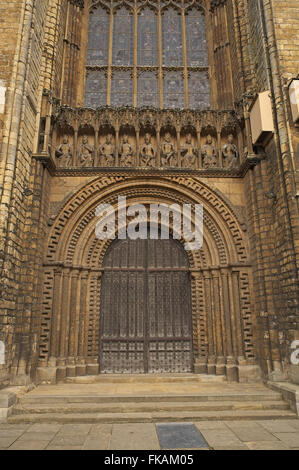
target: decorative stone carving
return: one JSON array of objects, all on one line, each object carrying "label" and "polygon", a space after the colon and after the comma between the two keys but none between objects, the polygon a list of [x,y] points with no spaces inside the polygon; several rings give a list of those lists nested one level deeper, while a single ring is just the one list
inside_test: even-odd
[{"label": "decorative stone carving", "polygon": [[170,167],[177,166],[177,162],[174,144],[171,141],[171,137],[169,133],[166,133],[163,141],[161,147],[161,162],[163,167]]},{"label": "decorative stone carving", "polygon": [[224,167],[230,169],[236,168],[238,166],[239,154],[238,150],[235,144],[234,143],[234,137],[231,133],[228,137],[227,142],[224,146],[222,150],[222,152],[224,163]]},{"label": "decorative stone carving", "polygon": [[69,145],[69,140],[67,136],[64,136],[63,141],[56,150],[55,152],[55,156],[59,161],[59,167],[69,168],[72,164],[72,149],[70,143]]},{"label": "decorative stone carving", "polygon": [[79,148],[79,161],[82,167],[92,167],[93,165],[93,160],[92,155],[94,150],[93,146],[89,144],[87,135],[82,137],[82,142]]},{"label": "decorative stone carving", "polygon": [[[244,141],[242,115],[238,120],[234,112],[226,111],[159,110],[152,108],[113,108],[103,107],[95,110],[83,108],[76,109],[61,107],[53,117],[53,127],[51,131],[54,140],[61,144],[62,136],[66,136],[71,144],[79,129],[90,129],[85,132],[92,144],[91,136],[98,136],[99,145],[92,155],[94,161],[92,167],[117,167],[126,168],[147,167],[177,168],[179,164],[175,136],[176,130],[182,137],[178,143],[180,147],[180,167],[190,169],[203,168],[212,171],[221,166],[225,170],[222,174],[227,174],[237,166],[241,172],[240,160],[244,163],[244,158],[240,159],[240,155],[234,159],[238,151],[234,142],[225,142],[218,148],[216,142],[216,134],[224,136],[233,135],[235,140]],[[67,162],[63,162],[64,157],[60,158],[57,153],[56,165],[60,167],[75,166],[88,167],[91,163],[81,164],[79,156],[80,133],[76,159],[66,158]],[[205,137],[199,151],[196,142],[196,132]],[[155,133],[160,134],[159,153],[160,159],[156,158],[158,153],[156,141],[154,137]],[[117,129],[121,138],[116,139]],[[219,154],[223,157],[220,163]],[[125,134],[128,138],[124,143]],[[136,137],[139,133],[140,141]],[[144,136],[147,132],[149,138]]]},{"label": "decorative stone carving", "polygon": [[202,158],[203,168],[206,169],[210,168],[217,167],[217,150],[213,143],[213,140],[211,135],[209,134],[206,139],[206,143],[202,148],[201,152]]},{"label": "decorative stone carving", "polygon": [[125,167],[131,167],[133,164],[133,148],[131,144],[129,143],[127,134],[126,136],[124,134],[122,143],[120,149],[120,166]]},{"label": "decorative stone carving", "polygon": [[107,134],[105,143],[100,147],[100,162],[102,166],[106,166],[111,167],[115,165],[115,146],[113,142],[113,139],[111,134]]},{"label": "decorative stone carving", "polygon": [[196,160],[198,153],[197,149],[196,149],[192,143],[192,138],[191,134],[187,134],[186,141],[184,145],[181,150],[182,160],[182,166],[186,168],[195,168]]},{"label": "decorative stone carving", "polygon": [[154,167],[155,165],[155,159],[156,155],[155,150],[151,142],[151,135],[148,133],[146,133],[144,138],[144,142],[141,147],[140,152],[140,160],[141,166],[148,167]]}]

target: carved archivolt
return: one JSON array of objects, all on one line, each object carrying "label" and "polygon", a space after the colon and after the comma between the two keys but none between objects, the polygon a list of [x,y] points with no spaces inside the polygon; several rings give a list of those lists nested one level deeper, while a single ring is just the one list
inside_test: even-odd
[{"label": "carved archivolt", "polygon": [[[140,202],[146,204],[162,202],[170,203],[202,203],[204,207],[204,226],[206,239],[210,238],[210,243],[206,245],[207,254],[212,248],[216,251],[208,255],[209,263],[222,265],[237,263],[248,263],[248,258],[245,238],[236,216],[223,199],[206,185],[197,181],[193,178],[171,177],[143,179],[136,179],[128,177],[103,177],[88,184],[67,202],[58,215],[51,229],[46,259],[48,263],[58,261],[69,263],[84,264],[89,261],[87,243],[93,243],[94,233],[96,223],[95,210],[98,204],[102,203],[117,204],[118,195],[126,196],[129,203]],[[80,244],[80,254],[76,253],[76,248]]]},{"label": "carved archivolt", "polygon": [[102,266],[104,257],[112,241],[98,240],[95,236],[96,217],[95,210],[99,203],[117,204],[118,196],[126,196],[128,204],[141,203],[147,206],[152,203],[183,204],[203,203],[204,209],[204,243],[201,250],[188,252],[191,276],[194,361],[201,364],[202,372],[215,373],[217,367],[218,373],[225,373],[226,364],[235,365],[253,362],[255,356],[253,336],[250,294],[250,270],[245,237],[235,214],[222,197],[205,184],[193,178],[171,177],[134,178],[130,177],[100,177],[87,184],[71,197],[59,211],[50,230],[48,250],[45,261],[42,320],[40,346],[40,359],[42,364],[50,358],[60,364],[77,368],[81,375],[91,369],[95,374],[98,361]]}]

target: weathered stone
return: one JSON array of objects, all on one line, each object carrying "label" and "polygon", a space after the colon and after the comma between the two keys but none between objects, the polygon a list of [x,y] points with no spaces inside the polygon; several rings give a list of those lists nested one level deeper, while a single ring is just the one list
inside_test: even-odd
[{"label": "weathered stone", "polygon": [[[289,109],[288,81],[298,76],[298,47],[299,15],[296,0],[265,0],[263,12],[259,1],[220,2],[204,0],[205,18],[199,10],[202,37],[206,34],[207,52],[196,57],[198,36],[189,24],[194,16],[173,12],[179,22],[186,21],[186,44],[181,43],[174,56],[183,69],[176,71],[156,54],[157,79],[153,78],[158,106],[169,103],[168,86],[174,86],[173,99],[181,96],[183,109],[140,108],[140,88],[144,77],[136,67],[136,60],[119,63],[128,51],[121,50],[118,59],[106,48],[115,43],[108,33],[91,52],[88,37],[97,40],[98,23],[93,21],[101,6],[90,17],[86,2],[69,0],[41,2],[15,0],[1,5],[0,58],[0,340],[5,345],[4,360],[0,359],[0,385],[61,382],[84,374],[97,375],[103,366],[101,316],[107,244],[99,242],[94,233],[96,224],[95,207],[101,203],[114,204],[119,195],[127,194],[136,203],[204,203],[204,241],[201,251],[188,251],[190,315],[189,347],[194,351],[187,369],[199,374],[225,375],[228,381],[253,382],[262,378],[280,382],[286,378],[298,384],[298,366],[290,364],[292,342],[299,339],[298,292],[299,224],[297,195],[298,191],[299,137]],[[259,145],[252,146],[249,116],[255,95],[268,89],[270,82],[275,129],[266,141],[261,134]],[[141,291],[137,283],[127,300],[120,289],[111,296],[117,303],[116,319],[132,310]],[[85,84],[89,83],[103,91],[105,108],[97,109],[96,97],[91,96],[92,109],[84,109]],[[161,292],[152,302],[157,311],[164,312],[160,305],[178,305],[178,290],[169,288],[163,304]],[[86,57],[91,57],[95,50],[113,60],[100,65],[108,70],[86,69]],[[166,357],[164,366],[182,373],[186,369],[177,358],[169,365],[170,350],[166,339],[165,356],[160,354],[157,369],[161,368],[162,357]],[[131,107],[114,109],[109,105],[120,98],[130,92]],[[122,367],[130,371],[138,369],[130,353],[131,363],[122,361]],[[0,417],[5,418],[7,411],[0,398]],[[129,53],[135,58],[140,56],[136,50]],[[141,369],[147,373],[148,359]],[[177,275],[177,268],[172,271],[172,281]],[[205,90],[198,97],[193,90]],[[114,276],[126,276],[121,269]],[[162,251],[166,261],[167,250],[164,245]],[[168,255],[167,270],[173,261]],[[118,74],[126,74],[125,84]],[[150,300],[142,298],[140,305]],[[176,1],[179,10],[183,3]]]}]

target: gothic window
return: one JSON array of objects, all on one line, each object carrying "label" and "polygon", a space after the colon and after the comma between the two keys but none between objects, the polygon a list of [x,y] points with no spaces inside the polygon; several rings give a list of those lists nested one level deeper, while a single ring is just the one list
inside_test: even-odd
[{"label": "gothic window", "polygon": [[166,3],[162,0],[149,3],[139,0],[123,2],[112,0],[108,1],[96,0],[92,6],[89,23],[86,77],[85,105],[94,108],[103,105],[121,106],[128,105],[137,107],[148,106],[171,108],[209,108],[209,73],[205,17],[200,0],[195,0],[191,9],[189,0],[174,0],[172,5],[165,7]]},{"label": "gothic window", "polygon": [[158,62],[158,39],[157,22],[157,18],[154,12],[148,8],[142,10],[138,16],[138,66],[157,66]]},{"label": "gothic window", "polygon": [[166,71],[164,75],[163,86],[163,108],[184,108],[184,102],[185,104],[184,95],[184,83],[183,79],[182,74],[178,73],[175,71]]},{"label": "gothic window", "polygon": [[107,81],[104,71],[99,71],[89,70],[86,77],[85,100],[85,107],[96,107],[106,105],[107,97],[107,89],[106,91]]},{"label": "gothic window", "polygon": [[137,103],[138,107],[147,106],[151,106],[158,107],[158,84],[157,73],[154,71],[145,71],[140,73],[138,80],[138,96]]},{"label": "gothic window", "polygon": [[108,54],[109,32],[109,15],[103,8],[99,7],[91,13],[89,22],[88,41],[87,61],[87,65],[94,66],[98,65],[101,66],[107,65],[108,61]]},{"label": "gothic window", "polygon": [[128,9],[123,7],[117,11],[114,16],[113,48],[113,57],[112,64],[116,66],[133,66],[133,18]]},{"label": "gothic window", "polygon": [[126,105],[132,105],[132,82],[131,75],[130,71],[122,71],[124,70],[118,71],[113,71],[111,86],[111,105],[116,107]]},{"label": "gothic window", "polygon": [[199,108],[201,109],[209,107],[210,99],[209,81],[208,76],[206,71],[190,71],[189,74],[190,75],[189,80],[189,107],[194,109]]},{"label": "gothic window", "polygon": [[201,10],[193,9],[186,14],[186,32],[187,54],[187,63],[189,67],[204,67],[208,65],[206,33],[205,16]]},{"label": "gothic window", "polygon": [[183,66],[182,43],[181,17],[176,10],[170,9],[163,13],[162,20],[163,48],[163,66]]}]

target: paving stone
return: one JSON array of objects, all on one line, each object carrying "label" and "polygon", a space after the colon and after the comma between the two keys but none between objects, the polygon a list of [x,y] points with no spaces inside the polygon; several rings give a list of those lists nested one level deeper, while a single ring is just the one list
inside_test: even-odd
[{"label": "paving stone", "polygon": [[295,429],[299,431],[299,419],[297,420],[290,420],[290,426],[291,426]]},{"label": "paving stone", "polygon": [[17,438],[24,434],[25,430],[18,430],[10,429],[4,430],[0,429],[0,439],[3,438],[9,437],[13,437]]},{"label": "paving stone", "polygon": [[248,447],[247,446],[243,444],[243,445],[225,446],[214,446],[213,445],[212,450],[229,451],[245,450],[248,451]]},{"label": "paving stone", "polygon": [[41,423],[37,423],[35,424],[29,425],[27,429],[28,432],[51,432],[56,433],[64,426],[61,424],[55,424],[47,423],[49,424]]},{"label": "paving stone", "polygon": [[0,422],[0,432],[11,431],[19,432],[23,432],[27,430],[30,426],[29,424],[7,424],[3,423],[2,425]]},{"label": "paving stone", "polygon": [[85,435],[85,436],[90,432],[92,425],[93,424],[64,424],[59,431],[59,435],[64,435],[62,436],[71,435],[78,435],[80,436]]},{"label": "paving stone", "polygon": [[254,423],[250,424],[249,422],[247,427],[243,426],[239,426],[238,424],[229,424],[228,422],[228,427],[234,432],[238,439],[244,442],[267,441],[277,441],[276,437],[261,426]]},{"label": "paving stone", "polygon": [[235,426],[242,427],[247,429],[248,427],[257,429],[260,427],[259,420],[258,422],[249,420],[231,420],[227,421],[222,421],[224,424],[230,428],[231,426]]},{"label": "paving stone", "polygon": [[199,431],[194,424],[166,423],[168,424],[157,424],[157,430],[158,436],[160,443],[161,449],[189,449],[208,448],[208,445]]},{"label": "paving stone", "polygon": [[106,424],[98,424],[92,426],[83,447],[83,450],[107,450],[111,439],[112,431],[112,425]]},{"label": "paving stone", "polygon": [[284,442],[284,443],[292,448],[296,448],[299,447],[299,432],[288,433],[282,432],[284,433],[274,433],[275,436],[280,440]]},{"label": "paving stone", "polygon": [[221,430],[227,430],[228,428],[226,424],[224,422],[220,421],[199,421],[201,422],[196,422],[194,423],[197,428],[201,431],[201,429],[204,430],[214,430],[212,429]]},{"label": "paving stone", "polygon": [[21,435],[18,439],[18,441],[26,441],[24,440],[31,441],[29,440],[37,441],[39,440],[44,441],[48,441],[50,442],[54,437],[56,433],[54,432],[32,432],[28,431]]},{"label": "paving stone", "polygon": [[11,446],[17,439],[17,437],[12,436],[10,437],[0,437],[0,447],[3,448],[7,448]]},{"label": "paving stone", "polygon": [[156,431],[156,428],[154,424],[141,424],[128,424],[127,425],[117,424],[113,425],[111,439],[109,447],[110,450],[159,450],[160,447]]},{"label": "paving stone", "polygon": [[228,429],[226,430],[202,430],[201,432],[203,436],[209,445],[214,448],[217,447],[229,447],[234,448],[239,447],[243,447],[243,443],[236,436],[233,432]]},{"label": "paving stone", "polygon": [[86,435],[81,436],[79,435],[75,435],[69,436],[71,435],[65,436],[60,436],[56,435],[50,442],[51,446],[83,446],[83,443],[84,445],[86,439]]},{"label": "paving stone", "polygon": [[259,422],[260,425],[268,431],[272,433],[277,432],[294,432],[295,428],[292,424],[293,419],[288,422],[282,422],[279,420],[274,421],[270,420],[268,421],[263,421]]},{"label": "paving stone", "polygon": [[257,442],[246,442],[246,446],[251,450],[289,450],[291,449],[287,445],[282,442],[278,441],[277,442],[271,441],[259,441]]},{"label": "paving stone", "polygon": [[101,435],[111,435],[112,431],[112,424],[94,424],[96,425],[92,425],[92,426],[88,435],[88,436],[92,436],[100,434]]},{"label": "paving stone", "polygon": [[109,444],[111,439],[111,435],[105,434],[107,435],[99,435],[98,437],[92,436],[94,437],[88,437],[85,442],[82,449],[85,450],[106,450],[109,448]]},{"label": "paving stone", "polygon": [[82,446],[51,446],[53,445],[46,447],[46,451],[47,450],[59,451],[57,450],[69,451],[82,450]]},{"label": "paving stone", "polygon": [[14,444],[10,446],[8,450],[43,450],[46,448],[49,443],[49,441],[18,441],[14,443]]}]

